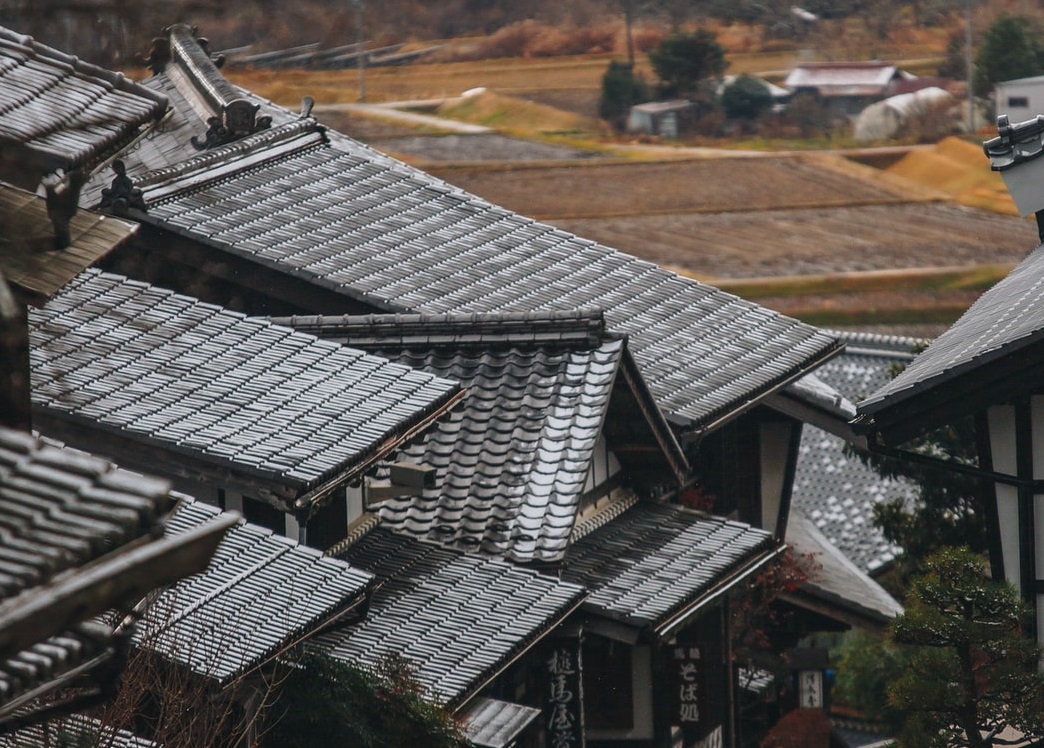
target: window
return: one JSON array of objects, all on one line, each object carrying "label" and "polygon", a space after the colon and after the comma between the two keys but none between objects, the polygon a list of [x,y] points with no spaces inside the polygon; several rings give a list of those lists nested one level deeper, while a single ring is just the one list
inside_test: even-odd
[{"label": "window", "polygon": [[284,513],[279,509],[265,502],[243,495],[243,514],[248,522],[265,527],[281,535],[285,535],[286,529],[286,522]]},{"label": "window", "polygon": [[1008,107],[1015,108],[1029,108],[1029,102],[1028,97],[1018,96],[1009,96],[1007,103]]}]

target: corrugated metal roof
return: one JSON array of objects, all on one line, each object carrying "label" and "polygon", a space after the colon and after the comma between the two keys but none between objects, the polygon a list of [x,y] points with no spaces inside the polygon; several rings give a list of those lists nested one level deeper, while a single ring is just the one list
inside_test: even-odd
[{"label": "corrugated metal roof", "polygon": [[344,560],[375,575],[382,584],[373,595],[366,620],[351,627],[322,634],[311,641],[320,650],[358,664],[372,665],[388,654],[398,654],[414,664],[415,675],[428,697],[452,709],[466,700],[499,671],[560,622],[584,598],[583,588],[498,560],[455,551],[435,544],[377,528],[343,553]]},{"label": "corrugated metal roof", "polygon": [[13,144],[19,149],[17,153],[35,161],[43,170],[70,169],[92,162],[105,152],[128,142],[143,125],[161,117],[167,106],[166,99],[118,74],[89,64],[4,28],[0,28],[0,143]]},{"label": "corrugated metal roof", "polygon": [[559,560],[566,550],[623,355],[623,340],[603,341],[601,317],[569,312],[552,315],[453,315],[377,317],[297,318],[288,321],[350,346],[363,346],[369,352],[461,383],[468,390],[462,406],[403,452],[411,460],[437,469],[437,487],[420,496],[386,499],[378,511],[383,522],[394,529],[470,551],[478,550],[520,562]]},{"label": "corrugated metal roof", "polygon": [[655,628],[663,624],[670,616],[695,603],[732,572],[748,562],[774,550],[776,546],[771,534],[742,523],[714,517],[675,506],[639,502],[615,519],[574,543],[567,554],[563,578],[591,589],[591,593],[583,605],[584,610],[640,628]]},{"label": "corrugated metal roof", "polygon": [[[227,533],[206,572],[187,578],[161,593],[148,609],[135,632],[136,645],[169,658],[206,677],[225,682],[260,665],[365,599],[373,584],[373,575],[260,527],[241,522]],[[191,530],[219,513],[218,509],[187,499],[169,521],[168,533],[174,535]]]},{"label": "corrugated metal roof", "polygon": [[176,452],[305,491],[395,446],[388,439],[430,418],[433,411],[456,395],[460,385],[376,357],[126,278],[91,270],[78,277],[44,307],[30,314],[32,354],[33,400],[36,407],[74,419],[82,425],[148,441]]},{"label": "corrugated metal roof", "polygon": [[891,62],[867,62],[813,63],[796,66],[786,77],[784,84],[788,89],[807,88],[817,88],[823,95],[848,95],[881,93],[900,72]]}]

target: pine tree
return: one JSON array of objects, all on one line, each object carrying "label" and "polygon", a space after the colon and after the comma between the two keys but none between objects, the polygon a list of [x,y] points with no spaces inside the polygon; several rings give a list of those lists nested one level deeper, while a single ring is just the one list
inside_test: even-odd
[{"label": "pine tree", "polygon": [[1044,677],[1037,671],[1040,649],[1021,630],[1027,608],[1010,585],[992,581],[986,574],[984,559],[964,548],[949,548],[925,561],[925,573],[912,581],[905,613],[894,621],[892,632],[895,643],[918,646],[905,673],[892,685],[889,696],[894,706],[908,711],[911,734],[918,734],[916,745],[981,748],[1017,744],[1001,734],[1006,730],[1019,732],[1020,739],[1044,737]]}]

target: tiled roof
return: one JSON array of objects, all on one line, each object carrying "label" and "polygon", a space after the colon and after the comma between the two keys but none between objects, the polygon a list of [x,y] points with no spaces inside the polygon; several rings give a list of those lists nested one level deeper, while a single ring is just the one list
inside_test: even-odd
[{"label": "tiled roof", "polygon": [[17,145],[19,157],[30,160],[40,173],[81,166],[128,142],[144,124],[159,118],[167,108],[167,99],[119,75],[90,64],[0,27],[0,143]]},{"label": "tiled roof", "polygon": [[437,487],[420,496],[388,499],[380,507],[381,520],[392,528],[468,550],[477,550],[519,561],[559,561],[567,546],[625,348],[622,340],[603,341],[601,315],[563,312],[552,314],[331,317],[295,317],[289,323],[441,377],[460,381],[467,391],[464,404],[404,452],[413,460],[438,469]]},{"label": "tiled roof", "polygon": [[794,511],[789,518],[786,541],[798,554],[811,554],[815,568],[803,589],[819,599],[836,604],[852,612],[860,619],[871,621],[880,625],[886,625],[903,610],[899,603],[879,585],[869,577],[817,530],[815,525],[799,511]]},{"label": "tiled roof", "polygon": [[563,579],[586,586],[592,592],[583,605],[583,610],[642,629],[650,629],[658,633],[671,627],[678,616],[699,605],[701,597],[736,575],[747,572],[751,564],[772,556],[777,547],[771,533],[740,523],[710,516],[675,506],[639,502],[617,518],[574,543],[567,555]]},{"label": "tiled roof", "polygon": [[634,355],[661,408],[684,428],[703,428],[749,404],[752,399],[782,385],[835,350],[835,340],[814,328],[640,260],[500,208],[338,134],[307,131],[309,119],[280,125],[276,118],[274,127],[170,169],[167,156],[147,165],[160,170],[143,175],[140,162],[133,170],[149,204],[149,221],[386,312],[507,312],[603,308],[611,331],[630,335]]},{"label": "tiled roof", "polygon": [[862,402],[858,408],[862,417],[887,409],[901,408],[903,403],[927,391],[986,365],[1001,357],[1023,349],[1044,339],[1044,245],[1038,247],[1005,278],[986,292],[948,329],[943,333],[900,374]]},{"label": "tiled roof", "polygon": [[137,229],[137,225],[111,217],[80,211],[70,220],[71,244],[60,250],[55,249],[53,228],[48,217],[46,202],[43,198],[0,182],[0,220],[5,229],[0,239],[0,270],[11,285],[16,287],[25,302],[40,305],[74,277],[131,236]]},{"label": "tiled roof", "polygon": [[3,520],[3,542],[0,546],[0,595],[5,602],[0,607],[6,607],[13,597],[53,580],[59,574],[84,565],[129,542],[159,532],[166,514],[175,507],[168,483],[117,469],[109,462],[87,454],[47,445],[30,435],[0,428],[0,516]]},{"label": "tiled roof", "polygon": [[225,526],[216,520],[175,542],[159,541],[167,514],[176,504],[166,482],[122,470],[95,456],[55,446],[20,432],[0,428],[0,684],[0,722],[21,706],[18,700],[57,686],[61,678],[76,668],[116,675],[126,653],[126,638],[99,622],[85,621],[112,606],[135,601],[153,589],[203,567]]},{"label": "tiled roof", "polygon": [[67,718],[52,721],[0,737],[0,748],[41,748],[41,746],[62,746],[96,745],[106,748],[158,748],[155,742],[136,736],[129,732],[102,725],[94,719],[77,714]]},{"label": "tiled roof", "polygon": [[[881,571],[902,550],[886,540],[873,521],[874,506],[899,499],[905,502],[914,501],[919,493],[917,486],[907,480],[883,477],[862,462],[857,455],[847,453],[843,439],[807,424],[803,430],[792,492],[792,505],[806,516],[826,538],[863,571],[871,574]],[[844,332],[836,334],[847,344],[845,351],[816,370],[816,376],[856,403],[887,383],[893,366],[908,364],[913,358],[913,351],[919,341],[907,338]]]},{"label": "tiled roof", "polygon": [[[260,665],[278,653],[363,602],[373,583],[372,575],[270,531],[241,521],[226,534],[206,572],[189,577],[163,592],[148,609],[134,635],[137,645],[189,667],[192,671],[223,683]],[[188,499],[169,521],[168,533],[174,535],[188,531],[218,514],[220,510]]]},{"label": "tiled roof", "polygon": [[30,314],[34,406],[42,413],[71,420],[80,426],[144,442],[247,475],[285,485],[300,494],[379,458],[456,398],[459,385],[378,358],[140,282],[92,270],[78,277],[44,307]]},{"label": "tiled roof", "polygon": [[463,553],[377,527],[345,552],[343,558],[353,565],[373,573],[383,583],[373,595],[365,621],[347,628],[332,631],[313,639],[315,646],[331,655],[365,665],[373,665],[385,655],[397,653],[413,663],[417,679],[429,697],[455,710],[510,662],[559,623],[583,600],[583,588],[495,559]]},{"label": "tiled roof", "polygon": [[470,743],[478,748],[509,748],[522,730],[542,714],[540,709],[489,698],[476,699],[463,717],[464,729]]}]

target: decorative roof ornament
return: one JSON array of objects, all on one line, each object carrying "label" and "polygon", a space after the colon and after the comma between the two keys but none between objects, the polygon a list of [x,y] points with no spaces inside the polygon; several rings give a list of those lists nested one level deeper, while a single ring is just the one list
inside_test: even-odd
[{"label": "decorative roof ornament", "polygon": [[1021,216],[1036,214],[1040,238],[1044,242],[1044,161],[1041,157],[1044,153],[1044,115],[1038,115],[1033,119],[1012,125],[1007,115],[1000,115],[997,120],[998,136],[983,143],[983,149],[991,164],[991,170],[1000,172]]},{"label": "decorative roof ornament", "polygon": [[143,212],[148,211],[143,196],[142,190],[135,187],[132,181],[126,174],[126,166],[122,160],[117,159],[112,164],[112,168],[116,175],[109,188],[102,189],[102,199],[99,205],[100,209],[118,215],[126,215],[130,208]]},{"label": "decorative roof ornament", "polygon": [[220,115],[207,118],[208,128],[202,140],[194,135],[191,139],[192,145],[198,150],[208,150],[231,142],[240,138],[271,127],[272,118],[268,116],[256,117],[260,106],[243,99],[237,99],[224,106]]}]

